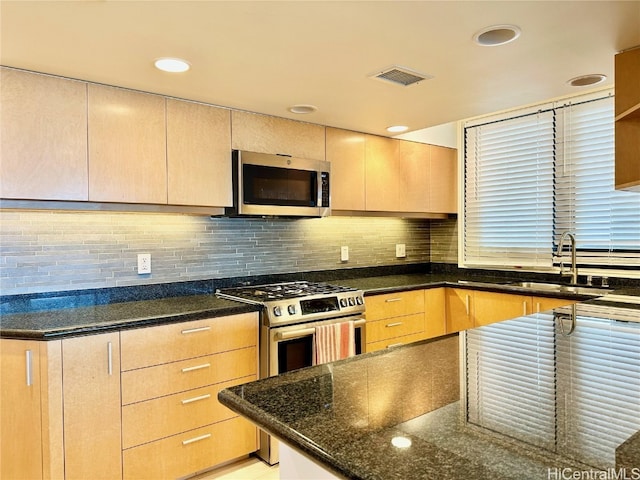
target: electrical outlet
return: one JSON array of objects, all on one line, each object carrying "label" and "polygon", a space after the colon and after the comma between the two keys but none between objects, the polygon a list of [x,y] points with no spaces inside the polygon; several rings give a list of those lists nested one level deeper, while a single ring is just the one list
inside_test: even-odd
[{"label": "electrical outlet", "polygon": [[347,246],[342,246],[340,251],[341,259],[342,262],[347,262],[349,259],[349,247]]},{"label": "electrical outlet", "polygon": [[138,274],[151,274],[151,254],[146,253],[144,254],[138,254],[137,258],[138,268]]},{"label": "electrical outlet", "polygon": [[406,256],[406,248],[405,244],[396,244],[396,258],[405,258]]}]

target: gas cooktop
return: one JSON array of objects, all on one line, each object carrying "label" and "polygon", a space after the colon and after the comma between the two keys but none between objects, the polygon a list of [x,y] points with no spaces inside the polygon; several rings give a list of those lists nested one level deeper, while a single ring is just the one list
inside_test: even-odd
[{"label": "gas cooktop", "polygon": [[320,282],[298,281],[220,289],[216,293],[218,297],[265,306],[265,323],[269,325],[294,323],[341,316],[360,314],[364,313],[364,303],[363,292],[355,288],[341,286]]}]

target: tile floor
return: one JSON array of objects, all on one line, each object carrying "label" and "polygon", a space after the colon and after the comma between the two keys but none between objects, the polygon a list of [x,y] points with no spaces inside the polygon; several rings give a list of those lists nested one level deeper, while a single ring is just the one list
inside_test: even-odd
[{"label": "tile floor", "polygon": [[199,475],[191,478],[188,480],[279,480],[279,472],[278,465],[270,466],[256,457],[252,456],[233,463]]}]

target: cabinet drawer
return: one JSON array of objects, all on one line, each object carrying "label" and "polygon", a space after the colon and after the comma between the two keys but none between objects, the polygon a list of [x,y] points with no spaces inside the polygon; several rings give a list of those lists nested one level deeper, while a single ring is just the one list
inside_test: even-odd
[{"label": "cabinet drawer", "polygon": [[170,478],[179,478],[211,467],[229,460],[237,458],[257,450],[257,435],[256,428],[246,420],[238,417],[228,420],[127,450],[123,451],[123,479],[132,480]]},{"label": "cabinet drawer", "polygon": [[255,375],[189,391],[158,398],[144,402],[127,405],[122,408],[122,430],[123,448],[128,448],[155,440],[184,432],[236,416],[236,414],[219,403],[217,397],[219,391],[228,387],[255,380]]},{"label": "cabinet drawer", "polygon": [[237,378],[256,375],[257,371],[257,348],[254,346],[207,356],[128,371],[122,373],[122,404],[125,405],[202,387]]},{"label": "cabinet drawer", "polygon": [[370,343],[416,333],[424,332],[424,313],[389,318],[372,322],[367,321],[366,328],[366,342]]},{"label": "cabinet drawer", "polygon": [[121,365],[123,371],[198,357],[245,347],[257,345],[257,336],[258,318],[256,312],[243,314],[132,330],[121,331]]},{"label": "cabinet drawer", "polygon": [[367,353],[383,349],[404,345],[418,341],[423,340],[424,338],[424,333],[416,333],[418,334],[413,334],[380,341],[369,343],[366,344],[366,351]]},{"label": "cabinet drawer", "polygon": [[381,319],[424,312],[424,295],[423,290],[410,291],[379,295],[369,296],[365,297],[366,313],[366,317],[368,321],[373,321]]}]

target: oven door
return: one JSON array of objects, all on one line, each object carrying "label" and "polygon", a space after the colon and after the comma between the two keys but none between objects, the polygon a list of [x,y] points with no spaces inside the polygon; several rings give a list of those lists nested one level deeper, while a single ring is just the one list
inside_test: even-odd
[{"label": "oven door", "polygon": [[364,350],[365,320],[361,316],[347,317],[282,327],[269,328],[269,365],[268,376],[273,376],[313,365],[315,326],[333,324],[353,320],[355,325],[355,342],[354,349],[356,354],[361,354]]}]

